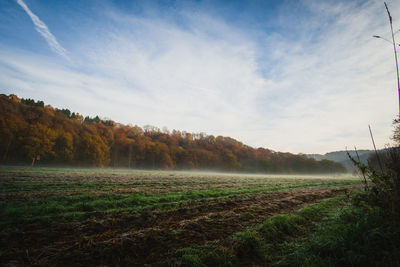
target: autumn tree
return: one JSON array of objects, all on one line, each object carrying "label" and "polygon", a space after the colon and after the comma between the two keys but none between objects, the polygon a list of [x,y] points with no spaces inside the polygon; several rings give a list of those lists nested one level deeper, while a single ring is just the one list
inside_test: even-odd
[{"label": "autumn tree", "polygon": [[22,144],[22,148],[26,157],[32,160],[32,167],[36,160],[47,159],[54,157],[55,153],[53,150],[55,143],[56,135],[55,131],[40,123],[38,123],[29,125],[24,134],[20,138]]},{"label": "autumn tree", "polygon": [[4,163],[9,157],[11,153],[13,157],[18,152],[18,148],[19,142],[18,137],[28,125],[25,123],[21,117],[13,114],[12,113],[9,117],[0,116],[0,141],[1,139],[0,146],[0,158]]},{"label": "autumn tree", "polygon": [[83,162],[89,165],[102,167],[108,164],[110,160],[109,148],[99,136],[90,132],[84,131],[80,136],[80,141],[78,151],[78,158]]},{"label": "autumn tree", "polygon": [[240,164],[237,160],[236,156],[229,150],[223,150],[221,154],[221,163],[222,167],[224,170],[233,171],[239,169],[241,165]]},{"label": "autumn tree", "polygon": [[73,137],[71,133],[67,132],[58,132],[55,142],[54,151],[57,162],[71,163],[73,159],[74,150]]}]

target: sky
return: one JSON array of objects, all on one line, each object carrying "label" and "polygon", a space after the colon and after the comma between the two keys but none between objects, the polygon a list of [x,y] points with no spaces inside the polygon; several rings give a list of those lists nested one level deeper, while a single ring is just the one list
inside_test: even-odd
[{"label": "sky", "polygon": [[[67,1],[33,0],[1,0],[0,5],[0,93],[39,100],[58,108],[66,108],[87,116],[101,116],[124,124],[147,125],[196,133],[229,136],[253,147],[263,147],[277,151],[297,153],[323,153],[354,148],[373,149],[367,125],[371,126],[377,147],[382,148],[391,142],[392,122],[399,112],[396,72],[388,18],[383,1],[366,0],[230,1],[185,1],[71,0]],[[400,29],[400,1],[387,0],[395,32]],[[378,39],[372,35],[380,35],[388,40]]]}]

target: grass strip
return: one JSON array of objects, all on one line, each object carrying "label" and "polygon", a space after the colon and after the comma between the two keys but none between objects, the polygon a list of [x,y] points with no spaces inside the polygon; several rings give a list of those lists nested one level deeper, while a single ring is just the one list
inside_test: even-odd
[{"label": "grass strip", "polygon": [[216,189],[208,190],[186,191],[162,194],[155,194],[151,195],[142,193],[138,194],[85,194],[70,196],[53,197],[42,199],[34,199],[26,201],[8,201],[0,205],[0,226],[3,227],[10,225],[35,222],[44,223],[59,222],[65,220],[73,220],[102,215],[106,213],[135,212],[145,209],[168,208],[180,206],[200,201],[208,201],[233,197],[243,197],[257,194],[281,191],[286,191],[298,188],[307,188],[322,187],[343,186],[351,184],[354,182],[339,181],[337,182],[272,185],[260,187],[255,187],[235,189]]},{"label": "grass strip", "polygon": [[337,197],[324,200],[317,204],[310,205],[290,214],[282,214],[274,216],[262,223],[249,228],[242,232],[235,233],[232,237],[227,240],[220,242],[209,242],[202,246],[195,246],[179,250],[170,261],[169,264],[179,266],[266,266],[274,265],[279,262],[287,256],[287,241],[295,239],[307,235],[315,228],[316,223],[321,221],[324,218],[332,216],[333,212],[345,205],[344,197]]}]

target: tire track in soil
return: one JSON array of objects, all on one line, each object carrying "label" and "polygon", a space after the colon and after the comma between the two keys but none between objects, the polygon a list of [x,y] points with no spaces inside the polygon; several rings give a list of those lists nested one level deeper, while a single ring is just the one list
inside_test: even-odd
[{"label": "tire track in soil", "polygon": [[116,266],[154,264],[163,264],[165,259],[176,249],[183,248],[194,244],[199,245],[207,241],[222,240],[254,224],[259,223],[278,213],[288,213],[310,204],[318,202],[325,198],[336,196],[357,187],[352,186],[348,187],[302,189],[283,192],[277,192],[260,195],[211,201],[204,203],[193,203],[189,206],[167,211],[156,211],[146,210],[141,213],[139,218],[130,218],[126,216],[118,217],[114,215],[98,221],[92,220],[79,223],[61,224],[51,228],[45,228],[35,225],[26,226],[22,233],[16,233],[8,245],[16,249],[12,258],[23,259],[24,264],[33,265],[72,265],[96,265],[104,263]]}]

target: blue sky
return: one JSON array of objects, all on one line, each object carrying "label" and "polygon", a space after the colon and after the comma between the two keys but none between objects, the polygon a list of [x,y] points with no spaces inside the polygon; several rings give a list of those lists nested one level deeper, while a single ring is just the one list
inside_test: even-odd
[{"label": "blue sky", "polygon": [[[368,125],[372,127],[378,148],[390,143],[392,120],[398,113],[398,106],[393,51],[390,43],[371,37],[378,34],[390,39],[388,20],[382,1],[328,1],[315,0],[293,1],[126,1],[96,0],[89,1],[2,0],[0,4],[0,93],[15,93],[21,97],[38,99],[59,108],[67,108],[89,116],[99,115],[125,124],[152,125],[159,127],[233,137],[248,145],[296,153],[322,153],[354,147],[371,148]],[[400,2],[387,1],[394,20],[394,29],[400,29]]]}]

